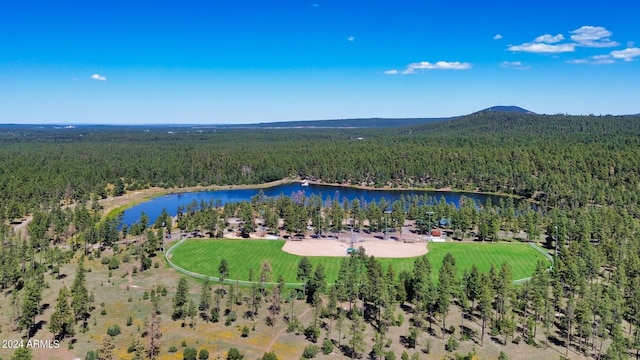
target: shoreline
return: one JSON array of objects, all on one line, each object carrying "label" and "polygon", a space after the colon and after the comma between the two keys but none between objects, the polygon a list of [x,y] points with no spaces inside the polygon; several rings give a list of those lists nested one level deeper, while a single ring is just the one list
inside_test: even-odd
[{"label": "shoreline", "polygon": [[445,192],[506,197],[523,200],[528,202],[535,203],[532,199],[526,199],[522,197],[510,194],[487,192],[483,192],[476,190],[468,190],[452,189],[451,187],[439,188],[422,188],[418,187],[394,188],[387,186],[379,188],[363,185],[358,185],[339,183],[327,183],[322,181],[312,180],[306,180],[298,178],[286,178],[266,183],[256,184],[222,185],[197,186],[178,188],[170,188],[168,189],[156,187],[129,192],[119,197],[110,197],[100,200],[100,204],[104,206],[105,212],[104,217],[117,215],[118,213],[138,204],[164,195],[223,190],[250,189],[261,189],[273,187],[286,184],[306,182],[315,185],[342,188],[351,188],[370,191],[413,191],[436,192]]}]

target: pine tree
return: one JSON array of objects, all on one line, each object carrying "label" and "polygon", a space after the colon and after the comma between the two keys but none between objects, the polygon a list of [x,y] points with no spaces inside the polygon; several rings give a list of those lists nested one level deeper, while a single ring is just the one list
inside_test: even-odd
[{"label": "pine tree", "polygon": [[27,282],[24,290],[24,294],[22,298],[21,316],[19,322],[20,328],[30,331],[35,322],[35,317],[39,312],[40,307],[39,307],[42,296],[41,293],[41,288],[36,282],[36,280],[31,280]]},{"label": "pine tree", "polygon": [[193,299],[189,299],[187,310],[187,315],[190,319],[190,327],[193,328],[195,327],[195,321],[197,313],[197,309]]},{"label": "pine tree", "polygon": [[173,305],[174,311],[172,315],[172,319],[175,320],[181,319],[182,320],[185,318],[186,314],[184,307],[187,303],[188,299],[187,297],[189,291],[188,284],[185,278],[180,278],[173,301]]},{"label": "pine tree", "polygon": [[226,259],[222,259],[218,267],[219,277],[220,282],[224,282],[224,279],[228,277],[229,275],[229,265]]},{"label": "pine tree", "polygon": [[352,314],[352,320],[350,328],[350,335],[349,344],[351,348],[351,358],[353,358],[359,353],[365,351],[364,342],[364,326],[362,322],[361,318],[358,312],[354,311]]},{"label": "pine tree", "polygon": [[83,328],[87,327],[86,321],[88,317],[90,307],[89,294],[86,285],[85,272],[83,263],[81,260],[77,269],[75,278],[71,288],[71,307],[74,312],[74,321],[81,320]]},{"label": "pine tree", "polygon": [[198,308],[201,312],[201,316],[208,322],[208,311],[211,306],[211,300],[212,296],[210,282],[208,276],[202,286],[201,293]]},{"label": "pine tree", "polygon": [[303,289],[303,296],[307,297],[306,296],[306,292],[307,280],[311,274],[313,267],[308,258],[307,257],[303,257],[298,264],[296,279],[299,280],[303,281],[304,286]]},{"label": "pine tree", "polygon": [[55,310],[51,316],[50,321],[48,326],[50,331],[53,333],[55,338],[59,340],[64,338],[67,336],[73,336],[74,332],[73,325],[74,321],[69,302],[70,293],[64,285],[60,290],[57,300]]},{"label": "pine tree", "polygon": [[489,278],[486,273],[482,273],[480,279],[480,284],[478,296],[478,302],[477,306],[481,316],[482,320],[481,346],[483,346],[487,319],[491,316],[492,308],[493,293],[493,289],[489,282]]}]

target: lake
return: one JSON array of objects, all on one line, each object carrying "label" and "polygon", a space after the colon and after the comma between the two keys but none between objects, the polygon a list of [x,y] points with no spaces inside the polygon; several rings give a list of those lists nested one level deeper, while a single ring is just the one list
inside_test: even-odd
[{"label": "lake", "polygon": [[261,189],[267,197],[276,197],[280,195],[290,196],[295,192],[303,191],[305,196],[309,197],[314,194],[320,196],[325,200],[329,197],[333,199],[338,198],[341,205],[344,198],[350,200],[359,199],[362,206],[374,200],[378,202],[383,198],[389,202],[399,200],[401,196],[424,195],[432,197],[437,201],[444,197],[446,202],[458,206],[461,196],[473,199],[478,203],[484,204],[489,197],[496,203],[502,197],[495,195],[441,191],[402,190],[374,190],[311,184],[303,186],[299,183],[289,183],[268,188],[256,189],[236,189],[181,193],[164,195],[134,206],[123,212],[122,223],[129,226],[139,221],[142,211],[148,215],[151,223],[159,216],[164,208],[172,216],[177,215],[177,210],[180,205],[184,208],[195,200],[199,204],[203,201],[208,203],[212,201],[221,205],[231,202],[237,202],[250,201]]}]

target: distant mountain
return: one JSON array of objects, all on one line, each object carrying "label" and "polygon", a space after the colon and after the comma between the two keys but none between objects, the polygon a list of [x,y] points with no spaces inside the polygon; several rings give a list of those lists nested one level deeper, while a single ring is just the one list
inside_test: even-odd
[{"label": "distant mountain", "polygon": [[535,113],[526,109],[516,106],[494,106],[482,110],[478,112],[497,112],[508,113],[529,114],[535,114]]},{"label": "distant mountain", "polygon": [[319,120],[285,121],[264,123],[229,125],[221,125],[221,127],[232,128],[252,128],[271,129],[294,128],[382,128],[401,127],[419,125],[434,122],[444,121],[455,118],[370,118],[348,119]]}]

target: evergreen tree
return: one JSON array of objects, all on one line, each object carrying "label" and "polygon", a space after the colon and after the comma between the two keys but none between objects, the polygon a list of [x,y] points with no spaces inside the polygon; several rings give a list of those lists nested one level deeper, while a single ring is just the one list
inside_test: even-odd
[{"label": "evergreen tree", "polygon": [[74,312],[74,317],[75,321],[81,320],[84,328],[87,326],[86,321],[89,315],[90,307],[91,307],[89,294],[86,285],[85,272],[83,262],[80,260],[76,273],[70,292],[71,292],[71,307]]},{"label": "evergreen tree", "polygon": [[173,307],[174,311],[172,315],[172,320],[184,320],[186,313],[185,305],[187,304],[188,300],[188,296],[189,290],[187,280],[184,278],[180,278],[173,301]]},{"label": "evergreen tree", "polygon": [[19,323],[21,329],[30,331],[35,322],[35,316],[39,313],[40,307],[40,302],[42,298],[41,287],[37,284],[35,279],[27,282],[23,291],[24,293],[22,300],[21,315]]},{"label": "evergreen tree", "polygon": [[229,270],[229,265],[226,259],[222,259],[218,267],[219,277],[220,281],[222,282],[229,276],[230,268]]},{"label": "evergreen tree", "polygon": [[73,326],[74,320],[69,303],[69,299],[70,295],[69,292],[65,286],[60,289],[55,309],[51,316],[48,326],[50,331],[53,333],[55,338],[59,340],[64,338],[67,336],[74,336],[74,331]]},{"label": "evergreen tree", "polygon": [[198,308],[201,313],[201,316],[208,322],[208,312],[211,306],[212,295],[211,290],[210,281],[208,277],[204,281],[201,291],[200,299],[199,303]]},{"label": "evergreen tree", "polygon": [[350,328],[350,332],[349,345],[351,348],[351,358],[357,357],[357,354],[362,352],[365,350],[364,343],[364,325],[360,316],[358,312],[354,311],[351,315],[352,319]]},{"label": "evergreen tree", "polygon": [[298,264],[297,271],[296,279],[302,281],[304,285],[303,290],[303,296],[307,297],[306,296],[306,292],[307,280],[310,276],[313,268],[313,266],[307,257],[302,257]]}]

